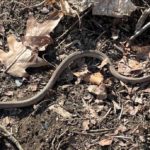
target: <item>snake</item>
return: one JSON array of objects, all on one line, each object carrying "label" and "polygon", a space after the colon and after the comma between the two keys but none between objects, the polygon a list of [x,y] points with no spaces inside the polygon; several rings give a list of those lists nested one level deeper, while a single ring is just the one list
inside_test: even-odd
[{"label": "snake", "polygon": [[105,54],[99,51],[95,50],[90,50],[86,51],[80,51],[74,52],[66,57],[56,68],[51,77],[43,89],[33,96],[33,97],[25,99],[26,100],[16,100],[4,102],[0,102],[0,109],[18,108],[21,108],[31,106],[38,103],[39,102],[43,99],[48,91],[53,88],[56,82],[64,70],[73,62],[77,61],[79,58],[88,57],[97,59],[101,61],[107,60],[107,64],[106,64],[110,72],[114,77],[123,82],[130,84],[134,84],[138,83],[149,82],[150,80],[150,75],[142,77],[131,77],[125,76],[121,74],[116,70],[109,57]]}]

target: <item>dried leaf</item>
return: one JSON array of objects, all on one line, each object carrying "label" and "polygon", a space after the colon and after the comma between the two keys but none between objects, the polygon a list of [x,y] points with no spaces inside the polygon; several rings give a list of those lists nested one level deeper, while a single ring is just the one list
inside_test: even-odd
[{"label": "dried leaf", "polygon": [[118,18],[125,16],[130,16],[131,13],[136,10],[137,7],[131,2],[131,0],[105,0],[106,1],[102,0],[95,0],[94,3],[93,11],[93,15],[103,15],[115,17],[120,17]]},{"label": "dried leaf", "polygon": [[26,46],[24,46],[22,42],[18,42],[15,37],[14,35],[10,35],[7,39],[9,48],[9,52],[7,52],[7,53],[1,50],[0,53],[0,62],[5,65],[7,72],[8,73],[14,76],[23,77],[28,75],[26,71],[26,68],[31,67],[38,67],[47,65],[47,62],[46,62],[42,59],[39,57],[37,52],[33,52],[29,49],[26,48]]},{"label": "dried leaf", "polygon": [[100,85],[103,81],[104,79],[103,75],[99,72],[93,73],[94,74],[88,73],[90,72],[86,69],[83,70],[78,72],[74,72],[73,74],[77,77],[82,79],[83,80],[92,84]]},{"label": "dried leaf", "polygon": [[98,120],[99,118],[97,113],[94,108],[95,107],[93,107],[85,102],[84,103],[83,107],[85,108],[85,111],[87,111],[87,115],[86,113],[87,118],[92,118]]},{"label": "dried leaf", "polygon": [[108,58],[104,59],[98,67],[100,69],[104,67],[104,66],[108,64],[108,59],[106,59]]},{"label": "dried leaf", "polygon": [[125,126],[121,124],[120,124],[118,128],[114,131],[114,135],[117,135],[119,133],[124,133],[126,130],[127,132],[127,130],[126,126]]},{"label": "dried leaf", "polygon": [[5,126],[11,125],[16,121],[12,118],[7,116],[8,117],[4,117],[1,122],[2,122],[2,125]]},{"label": "dried leaf", "polygon": [[129,59],[128,63],[131,68],[135,70],[141,70],[142,69],[141,65],[138,61],[130,59]]},{"label": "dried leaf", "polygon": [[55,27],[56,27],[63,16],[63,13],[59,11],[55,11],[49,15],[48,20],[47,20],[42,23],[38,23],[34,17],[32,15],[27,21],[27,26],[26,33],[23,39],[23,42],[25,46],[29,46],[34,48],[33,49],[36,47],[38,47],[39,50],[43,49],[44,46],[44,49],[47,45],[53,43],[53,41],[49,34],[49,33],[53,31]]},{"label": "dried leaf", "polygon": [[112,144],[113,140],[113,138],[111,137],[108,138],[100,140],[99,145],[104,146],[108,146]]},{"label": "dried leaf", "polygon": [[99,99],[106,99],[107,98],[107,94],[105,85],[103,84],[99,85],[101,86],[94,85],[90,85],[88,88],[88,90],[89,92],[94,94],[98,96],[96,97]]},{"label": "dried leaf", "polygon": [[130,75],[132,71],[134,74],[134,71],[141,71],[142,69],[142,65],[136,60],[130,59],[129,58],[127,63],[126,60],[127,62],[126,58],[123,58],[123,59],[119,61],[118,66],[118,72],[119,72],[125,75]]},{"label": "dried leaf", "polygon": [[61,10],[63,11],[65,15],[74,16],[75,17],[77,13],[76,11],[72,9],[68,2],[69,1],[64,0],[60,0],[61,6]]},{"label": "dried leaf", "polygon": [[87,69],[86,67],[86,69],[78,71],[79,72],[75,72],[72,74],[79,78],[84,78],[82,77],[87,76],[88,73],[89,75],[89,71]]},{"label": "dried leaf", "polygon": [[48,4],[52,4],[56,3],[56,0],[45,0],[45,4],[47,5]]},{"label": "dried leaf", "polygon": [[56,104],[51,106],[50,105],[49,110],[51,110],[62,116],[64,118],[72,118],[73,115],[67,111],[59,105]]},{"label": "dried leaf", "polygon": [[8,91],[4,93],[6,96],[13,96],[14,92],[12,91]]},{"label": "dried leaf", "polygon": [[90,121],[88,120],[84,120],[82,124],[83,128],[84,132],[85,131],[89,130]]},{"label": "dried leaf", "polygon": [[37,84],[31,84],[29,87],[29,88],[32,92],[36,92],[38,88]]}]

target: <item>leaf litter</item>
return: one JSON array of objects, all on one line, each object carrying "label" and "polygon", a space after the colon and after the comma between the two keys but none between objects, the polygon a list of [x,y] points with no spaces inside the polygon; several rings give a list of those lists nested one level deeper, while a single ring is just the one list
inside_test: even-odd
[{"label": "leaf litter", "polygon": [[[35,109],[29,108],[25,110],[19,109],[8,112],[4,111],[0,119],[1,123],[9,130],[13,133],[25,149],[39,149],[39,144],[41,149],[68,149],[66,148],[75,149],[101,149],[105,148],[124,149],[127,147],[129,149],[141,149],[145,146],[147,149],[148,145],[145,141],[149,138],[146,137],[150,131],[149,126],[150,115],[149,108],[150,105],[149,100],[149,85],[144,84],[132,86],[121,83],[109,74],[104,66],[107,66],[107,60],[100,65],[100,75],[96,68],[92,69],[94,73],[90,70],[90,75],[94,76],[94,82],[81,80],[80,84],[75,84],[75,79],[67,80],[66,73],[64,73],[64,77],[59,79],[52,95],[47,95],[45,99]],[[98,39],[101,44],[107,41],[100,50],[101,50],[112,58],[114,65],[118,63],[118,59],[120,59],[120,52],[112,47],[116,41],[112,40],[110,33],[112,18],[106,17],[96,17],[88,13],[85,18],[82,19],[82,26],[78,27],[74,26],[68,36],[63,38],[64,42],[57,50],[57,55],[63,54],[67,55],[78,49],[91,49],[92,44]],[[37,55],[40,51],[44,52],[46,46],[54,42],[56,46],[62,42],[55,43],[55,38],[59,37],[60,29],[65,33],[65,29],[72,25],[72,20],[67,18],[64,22],[59,22],[59,28],[57,28],[53,34],[53,40],[48,34],[40,35],[39,41],[41,42],[34,43],[35,39],[37,38],[35,32],[35,36],[21,39],[16,42],[22,42],[24,46],[30,47],[29,51],[33,51],[38,47]],[[131,57],[129,62],[128,56],[136,53],[129,48],[129,51],[123,51],[123,55],[126,57],[124,62],[129,68],[128,76],[131,76],[131,71],[136,76],[140,75],[139,69],[140,67],[144,73],[146,68],[143,68],[143,63],[134,57],[136,56]],[[123,22],[124,26],[118,26],[119,32],[118,41],[119,45],[123,41],[127,40],[133,32],[132,32],[137,20],[140,16],[140,11],[139,14],[135,14],[135,20],[131,16],[132,22],[130,22],[130,16],[127,22]],[[36,85],[41,84],[45,85],[48,82],[40,76],[46,76],[44,73],[40,72],[42,74],[37,76],[36,74],[30,76],[31,79],[26,81],[20,88],[26,84],[32,85],[28,88],[34,92],[37,89]],[[93,85],[99,88],[101,84],[105,85],[106,94],[107,98],[105,99],[100,98],[94,93],[88,91],[89,86]],[[77,45],[75,44],[66,49],[65,45],[76,39],[80,41],[82,45]],[[87,59],[88,64],[98,64],[96,60]],[[6,78],[6,81],[0,80],[4,83],[2,86],[5,93],[4,85],[9,83],[10,78]],[[31,11],[40,13],[41,9],[48,6],[44,5],[39,7],[39,10],[36,9]],[[28,89],[18,93],[18,96],[24,93],[28,94]],[[23,8],[25,6],[16,4],[16,8],[20,11],[19,7]],[[2,140],[2,146],[7,146],[8,144]],[[66,70],[68,73],[70,68],[74,67],[74,63]],[[140,36],[143,38],[147,38],[147,33]],[[103,31],[107,32],[99,37],[99,33],[103,32]],[[138,42],[142,42],[144,45],[144,40],[137,39]],[[45,109],[50,108],[56,106],[55,109]],[[50,71],[48,74],[48,80],[51,73]],[[13,91],[10,87],[6,90]],[[41,38],[45,39],[42,42],[40,39]],[[56,64],[56,60],[51,62]],[[98,77],[93,75],[98,73]],[[65,115],[70,116],[71,113],[71,117],[65,117]],[[4,119],[6,116],[11,116],[8,118]],[[138,71],[138,75],[134,72]],[[99,83],[99,79],[103,81]],[[12,82],[10,86],[14,86]],[[63,104],[59,103],[63,100]],[[96,79],[98,82],[94,83]],[[122,73],[125,74],[126,70]],[[8,92],[9,95],[13,94]],[[8,97],[4,100],[7,101]],[[40,16],[43,18],[43,14]],[[14,95],[16,91],[14,89]],[[27,3],[23,1],[24,4]]]}]

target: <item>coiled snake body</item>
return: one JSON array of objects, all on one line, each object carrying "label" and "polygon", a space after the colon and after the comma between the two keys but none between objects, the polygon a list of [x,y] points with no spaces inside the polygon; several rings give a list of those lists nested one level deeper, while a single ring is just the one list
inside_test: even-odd
[{"label": "coiled snake body", "polygon": [[64,59],[56,69],[49,80],[46,86],[38,93],[34,96],[30,98],[25,100],[5,102],[0,102],[0,109],[7,108],[18,108],[30,106],[37,103],[43,99],[49,89],[52,89],[57,80],[60,76],[63,71],[67,68],[69,64],[79,58],[86,57],[96,58],[102,61],[106,59],[107,59],[108,65],[109,70],[113,76],[122,81],[128,83],[132,84],[141,83],[145,82],[150,81],[150,76],[143,77],[137,78],[127,77],[123,75],[122,75],[116,71],[110,60],[104,53],[97,51],[90,50],[90,51],[79,52],[75,52]]}]

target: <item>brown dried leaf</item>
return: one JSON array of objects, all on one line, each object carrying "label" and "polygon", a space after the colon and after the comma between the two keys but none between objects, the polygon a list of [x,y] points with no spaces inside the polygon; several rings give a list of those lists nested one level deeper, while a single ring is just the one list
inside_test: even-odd
[{"label": "brown dried leaf", "polygon": [[134,70],[141,70],[142,68],[141,64],[137,61],[135,60],[129,59],[128,63],[130,67]]},{"label": "brown dried leaf", "polygon": [[100,69],[104,67],[104,66],[108,64],[108,59],[106,59],[108,58],[104,59],[98,67]]},{"label": "brown dried leaf", "polygon": [[136,61],[138,60],[128,59],[128,62],[125,61],[127,61],[126,58],[123,58],[123,59],[119,61],[118,66],[118,72],[119,72],[125,75],[130,75],[130,73],[134,71],[138,71],[142,70],[142,64],[141,66],[140,62]]},{"label": "brown dried leaf", "polygon": [[42,47],[42,51],[44,46],[44,49],[48,44],[52,44],[53,42],[52,38],[50,37],[49,33],[53,31],[55,27],[56,27],[63,16],[63,13],[60,11],[55,11],[49,15],[48,20],[47,20],[42,23],[38,23],[34,17],[32,15],[27,21],[27,26],[26,33],[23,39],[23,42],[25,46],[29,46],[33,48],[33,50],[36,46],[40,51]]},{"label": "brown dried leaf", "polygon": [[125,126],[121,124],[120,124],[118,128],[114,131],[114,135],[117,135],[119,133],[124,133],[126,130],[127,132],[127,130],[126,126]]},{"label": "brown dried leaf", "polygon": [[50,105],[49,110],[53,110],[51,111],[55,112],[60,115],[64,118],[71,118],[74,116],[72,114],[67,111],[59,105],[57,104],[55,104],[51,106]]},{"label": "brown dried leaf", "polygon": [[108,146],[112,144],[113,140],[113,138],[112,137],[108,137],[110,138],[103,139],[99,141],[99,145],[104,146]]},{"label": "brown dried leaf", "polygon": [[72,73],[77,77],[82,79],[83,80],[92,84],[100,85],[103,81],[104,79],[103,75],[99,72],[97,72],[92,74],[88,72],[90,71],[86,70],[81,71]]},{"label": "brown dried leaf", "polygon": [[137,7],[131,2],[131,0],[105,0],[106,1],[102,0],[95,0],[94,3],[93,11],[93,15],[103,15],[115,17],[120,17],[118,18],[125,16],[130,16],[131,13],[136,10]]},{"label": "brown dried leaf", "polygon": [[23,77],[23,76],[27,76],[26,68],[31,67],[38,67],[47,65],[47,62],[46,62],[42,59],[39,57],[37,52],[33,52],[29,49],[26,48],[26,46],[24,46],[22,42],[18,42],[15,37],[14,35],[9,35],[7,39],[9,48],[9,52],[7,52],[7,53],[1,50],[0,53],[0,62],[5,65],[7,72],[8,73],[14,76]]},{"label": "brown dried leaf", "polygon": [[98,72],[91,74],[87,74],[83,79],[84,81],[89,82],[92,84],[100,85],[103,81],[104,79],[103,75],[99,72]]},{"label": "brown dried leaf", "polygon": [[2,125],[5,126],[11,125],[16,121],[12,118],[7,116],[8,117],[3,118],[2,121]]},{"label": "brown dried leaf", "polygon": [[12,91],[8,91],[4,93],[6,96],[13,96],[14,92]]},{"label": "brown dried leaf", "polygon": [[45,4],[47,5],[48,4],[52,4],[56,3],[56,0],[45,0]]},{"label": "brown dried leaf", "polygon": [[69,1],[64,0],[60,0],[61,8],[61,9],[64,13],[65,15],[74,16],[75,17],[77,13],[76,11],[72,9],[68,2]]},{"label": "brown dried leaf", "polygon": [[105,84],[101,84],[100,86],[94,85],[92,85],[88,86],[88,90],[91,94],[92,93],[96,95],[98,99],[106,99],[107,97],[106,87]]}]

